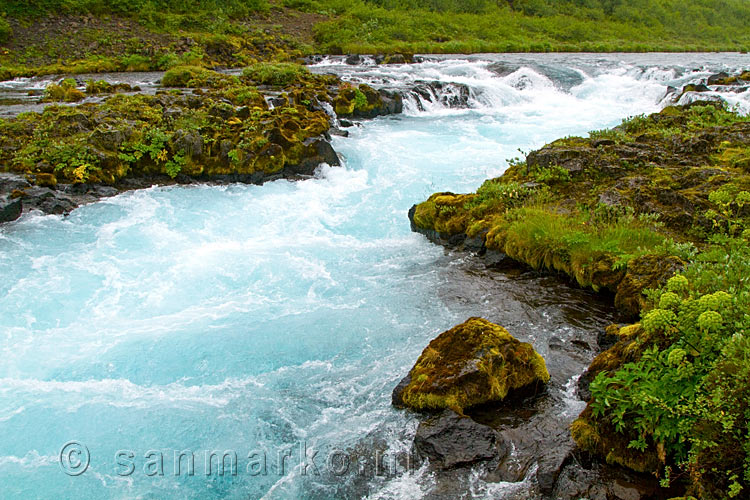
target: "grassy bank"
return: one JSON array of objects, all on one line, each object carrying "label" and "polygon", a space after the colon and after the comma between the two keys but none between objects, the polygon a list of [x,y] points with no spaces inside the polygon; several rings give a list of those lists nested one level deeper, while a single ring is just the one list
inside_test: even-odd
[{"label": "grassy bank", "polygon": [[[335,14],[336,18],[316,26],[315,35],[318,46],[329,52],[348,52],[371,53],[397,50],[418,53],[450,53],[580,51],[606,52],[617,51],[722,51],[745,50],[750,46],[750,37],[745,28],[750,18],[750,8],[742,2],[726,2],[709,6],[701,2],[652,1],[630,2],[626,5],[618,2],[579,1],[548,2],[543,0],[520,2],[499,2],[477,1],[464,3],[442,1],[428,2],[412,1],[409,8],[400,7],[405,3],[384,1],[343,2],[336,0],[305,1],[287,0],[287,4]],[[613,8],[607,6],[613,3],[619,3]]]},{"label": "grassy bank", "polygon": [[617,343],[595,359],[584,378],[590,385],[592,400],[571,429],[579,447],[613,463],[659,476],[664,486],[677,484],[696,498],[744,498],[750,488],[750,386],[747,375],[750,358],[750,135],[750,120],[714,103],[698,103],[685,107],[669,107],[657,114],[631,118],[615,129],[592,132],[588,138],[564,138],[528,155],[525,162],[515,161],[502,177],[486,181],[475,194],[437,193],[416,207],[412,216],[415,229],[441,241],[482,243],[487,251],[498,251],[535,268],[562,272],[582,285],[613,290],[617,307],[640,318],[639,323],[609,330]]}]

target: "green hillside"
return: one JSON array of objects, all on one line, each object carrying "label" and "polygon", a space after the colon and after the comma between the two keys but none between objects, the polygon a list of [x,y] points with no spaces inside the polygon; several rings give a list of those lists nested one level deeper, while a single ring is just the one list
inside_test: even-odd
[{"label": "green hillside", "polygon": [[[743,51],[750,48],[750,4],[745,0],[465,0],[112,0],[33,0],[24,2],[0,0],[0,77],[39,73],[166,69],[177,64],[241,67],[261,59],[292,60],[308,53],[371,53],[386,52],[443,53],[577,51]],[[179,42],[189,38],[187,47]]]}]

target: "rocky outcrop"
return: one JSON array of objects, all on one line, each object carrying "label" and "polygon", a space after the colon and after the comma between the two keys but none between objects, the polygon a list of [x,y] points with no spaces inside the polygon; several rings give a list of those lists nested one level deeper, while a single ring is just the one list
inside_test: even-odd
[{"label": "rocky outcrop", "polygon": [[405,379],[398,385],[393,394],[393,404],[417,410],[435,410],[450,409],[462,415],[465,409],[478,405],[501,401],[512,391],[525,389],[534,392],[539,390],[548,382],[550,377],[543,359],[530,344],[520,342],[514,338],[502,327],[480,318],[471,318],[465,322],[441,334],[429,344]]},{"label": "rocky outcrop", "polygon": [[[435,243],[471,250],[494,259],[511,258],[537,269],[545,269],[566,274],[581,286],[612,291],[618,310],[635,317],[645,304],[643,290],[658,287],[685,265],[683,256],[670,254],[669,242],[673,238],[682,241],[694,239],[696,232],[711,230],[721,209],[708,196],[724,184],[739,192],[747,191],[746,174],[750,169],[750,151],[746,146],[750,140],[750,123],[742,119],[716,128],[700,125],[709,117],[729,113],[718,104],[697,102],[683,107],[669,107],[647,118],[627,123],[603,137],[562,139],[528,154],[525,162],[512,165],[501,178],[487,181],[477,192],[468,194],[436,193],[424,202],[414,206],[409,213],[412,230],[423,234]],[[616,226],[644,241],[630,248],[632,239],[613,241]]]},{"label": "rocky outcrop", "polygon": [[0,202],[0,207],[6,206],[5,218],[0,217],[0,222],[6,222],[17,219],[22,213],[38,211],[47,214],[67,214],[80,205],[91,203],[105,197],[113,196],[120,191],[116,188],[109,186],[82,184],[58,184],[43,186],[31,182],[21,175],[4,173],[0,175],[0,199],[9,200],[4,204]]},{"label": "rocky outcrop", "polygon": [[[231,177],[252,179],[253,183],[276,178],[280,175],[310,175],[321,162],[339,166],[339,160],[328,141],[330,118],[322,109],[320,103],[332,99],[327,93],[331,79],[304,73],[301,80],[288,89],[289,102],[270,110],[261,95],[252,87],[246,86],[239,79],[214,81],[212,72],[202,70],[200,83],[210,86],[187,95],[176,92],[147,95],[116,95],[99,104],[86,104],[74,108],[51,106],[42,111],[4,122],[0,128],[0,161],[16,172],[29,178],[38,186],[54,189],[57,184],[101,184],[117,186],[134,178],[148,178],[157,182],[170,182],[179,176],[204,181]],[[51,141],[29,153],[27,145],[33,142],[37,129],[50,129]]]}]

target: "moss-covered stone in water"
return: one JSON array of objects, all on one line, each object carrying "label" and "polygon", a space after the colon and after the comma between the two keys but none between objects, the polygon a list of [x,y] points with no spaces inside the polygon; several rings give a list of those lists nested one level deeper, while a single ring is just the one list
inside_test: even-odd
[{"label": "moss-covered stone in water", "polygon": [[373,118],[380,115],[384,115],[396,113],[400,113],[402,109],[402,105],[401,96],[397,94],[390,94],[383,91],[376,90],[365,84],[361,84],[357,87],[352,87],[348,84],[343,84],[333,102],[334,109],[339,117],[347,117],[351,116],[361,118]]},{"label": "moss-covered stone in water", "polygon": [[77,102],[82,100],[85,98],[85,94],[81,91],[77,89],[77,82],[73,79],[66,79],[57,84],[51,84],[46,87],[42,102]]},{"label": "moss-covered stone in water", "polygon": [[239,79],[235,76],[220,73],[196,66],[178,66],[167,71],[162,78],[162,85],[168,87],[190,87],[221,88],[239,84]]},{"label": "moss-covered stone in water", "polygon": [[548,382],[550,377],[544,360],[530,344],[521,342],[513,337],[502,327],[480,318],[471,318],[465,322],[443,333],[433,340],[423,352],[409,374],[410,382],[399,390],[398,398],[405,406],[417,410],[437,410],[449,408],[459,413],[472,406],[503,400],[510,391]]}]

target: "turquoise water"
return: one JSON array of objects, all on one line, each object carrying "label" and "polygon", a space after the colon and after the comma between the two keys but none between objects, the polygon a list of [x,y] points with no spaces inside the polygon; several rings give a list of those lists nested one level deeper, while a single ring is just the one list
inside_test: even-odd
[{"label": "turquoise water", "polygon": [[[448,278],[442,270],[458,259],[409,231],[407,209],[436,190],[473,191],[485,178],[501,174],[509,159],[558,137],[613,125],[625,116],[658,109],[667,84],[683,76],[610,67],[566,92],[538,72],[502,78],[489,74],[484,63],[447,60],[391,72],[421,71],[470,84],[478,93],[472,110],[450,110],[437,106],[420,113],[412,105],[404,116],[378,119],[350,129],[350,138],[335,138],[334,146],[345,158],[344,168],[321,167],[315,179],[298,182],[279,181],[259,186],[240,185],[154,188],[132,192],[77,209],[67,217],[30,215],[0,229],[0,486],[1,498],[337,498],[370,495],[374,498],[421,498],[434,485],[423,469],[377,479],[351,469],[339,475],[336,459],[356,449],[365,456],[406,451],[417,423],[413,415],[390,408],[390,392],[434,335],[484,310],[482,300],[448,300],[439,293]],[[238,474],[205,474],[205,451],[236,452]],[[84,455],[66,454],[61,469],[60,448],[72,440],[86,446],[90,459],[85,471],[75,468]],[[194,452],[196,475],[174,473],[174,452]],[[318,451],[315,468],[299,468],[299,446]],[[479,497],[511,490],[480,485],[472,489]],[[265,471],[251,466],[263,452],[268,457]],[[292,456],[279,471],[278,456],[291,448]]]}]

